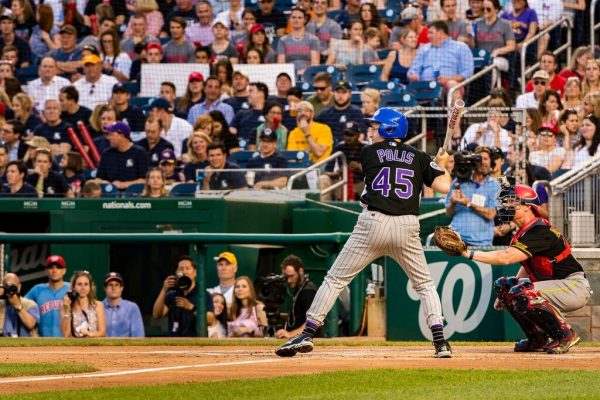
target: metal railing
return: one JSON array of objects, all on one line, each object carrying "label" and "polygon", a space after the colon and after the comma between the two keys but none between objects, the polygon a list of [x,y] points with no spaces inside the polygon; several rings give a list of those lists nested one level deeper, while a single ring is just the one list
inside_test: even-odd
[{"label": "metal railing", "polygon": [[320,192],[322,194],[326,194],[342,186],[342,200],[347,202],[348,198],[347,188],[348,180],[348,167],[346,157],[344,153],[339,151],[305,169],[298,172],[291,176],[288,180],[286,188],[289,192],[292,190],[294,182],[301,177],[305,176],[314,171],[316,172],[323,166],[334,160],[341,159],[342,179]]},{"label": "metal railing", "polygon": [[600,21],[599,23],[595,23],[595,10],[598,0],[592,0],[591,4],[590,13],[590,47],[592,50],[592,52],[594,52],[595,46],[595,33],[598,28],[600,28]]},{"label": "metal railing", "polygon": [[[490,73],[493,73],[494,70],[498,70],[498,74],[500,72],[497,66],[492,64],[492,65],[487,66],[481,70],[470,77],[459,83],[455,86],[448,90],[447,99],[447,103],[448,105],[452,104],[453,94],[458,90],[466,86],[476,80]],[[481,104],[489,99],[489,95],[484,98],[478,101],[477,105]],[[496,81],[491,84],[499,86],[499,80]],[[451,109],[449,107],[448,112],[450,113]]]},{"label": "metal railing", "polygon": [[532,44],[539,41],[540,38],[554,29],[560,26],[564,23],[566,23],[568,28],[567,31],[567,42],[552,52],[556,55],[562,54],[561,53],[566,50],[567,52],[567,62],[569,62],[571,57],[572,29],[571,30],[573,24],[571,18],[564,16],[545,29],[539,32],[529,40],[523,42],[522,48],[520,53],[521,65],[521,89],[524,94],[525,92],[527,75],[536,70],[539,66],[539,62],[537,62],[528,68],[526,66],[526,58],[527,48]]}]

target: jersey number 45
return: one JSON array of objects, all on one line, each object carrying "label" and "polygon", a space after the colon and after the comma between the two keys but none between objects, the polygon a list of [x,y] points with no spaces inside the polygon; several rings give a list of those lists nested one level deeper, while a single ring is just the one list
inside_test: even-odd
[{"label": "jersey number 45", "polygon": [[[397,187],[393,190],[396,196],[401,199],[407,199],[411,197],[413,193],[413,183],[409,178],[414,177],[414,171],[409,169],[399,168],[394,168],[395,172],[395,184]],[[382,196],[389,197],[392,186],[390,178],[392,174],[390,167],[383,167],[373,181],[371,187],[373,191],[380,192]]]}]

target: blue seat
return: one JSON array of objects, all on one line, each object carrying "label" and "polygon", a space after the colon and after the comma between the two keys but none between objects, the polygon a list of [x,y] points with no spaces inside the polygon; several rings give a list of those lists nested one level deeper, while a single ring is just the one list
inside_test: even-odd
[{"label": "blue seat", "polygon": [[145,184],[143,183],[137,183],[129,186],[124,192],[123,197],[140,197],[145,186]]},{"label": "blue seat", "polygon": [[172,197],[193,197],[197,187],[197,183],[180,183],[175,185],[171,188],[170,195]]},{"label": "blue seat", "polygon": [[110,183],[102,183],[100,184],[101,190],[101,197],[104,198],[114,198],[119,197],[120,193],[118,189],[113,185]]},{"label": "blue seat", "polygon": [[382,96],[380,103],[381,107],[413,107],[417,105],[417,103],[413,94],[407,91],[400,92],[393,92]]},{"label": "blue seat", "polygon": [[322,72],[326,72],[330,74],[333,82],[335,82],[341,79],[341,72],[336,67],[329,65],[318,65],[316,66],[311,66],[306,69],[303,75],[302,80],[305,82],[309,82],[312,84],[314,76],[318,73]]},{"label": "blue seat", "polygon": [[360,92],[353,92],[351,98],[351,104],[359,107],[362,105],[361,94]]},{"label": "blue seat", "polygon": [[296,83],[296,87],[304,92],[314,92],[315,90],[311,82],[301,81],[297,81]]},{"label": "blue seat", "polygon": [[382,90],[397,91],[402,89],[402,86],[397,83],[393,81],[386,81],[376,80],[371,82],[370,82],[364,87],[368,88],[372,88],[378,90]]},{"label": "blue seat", "polygon": [[243,150],[245,151],[240,151],[233,153],[229,155],[227,160],[236,164],[242,168],[246,168],[248,161],[258,152],[252,151],[247,151]]},{"label": "blue seat", "polygon": [[357,65],[349,65],[345,75],[346,80],[360,87],[364,86],[371,82],[380,79],[382,67],[380,66],[368,64],[359,64]]},{"label": "blue seat", "polygon": [[392,7],[390,7],[380,12],[381,16],[385,21],[389,23],[393,23],[397,20],[400,8]]},{"label": "blue seat", "polygon": [[151,103],[154,98],[152,97],[145,97],[133,96],[133,94],[129,102],[132,106],[133,105],[140,107],[144,107],[147,106]]},{"label": "blue seat", "polygon": [[95,179],[97,174],[97,169],[95,169],[85,168],[83,172],[86,181],[91,179]]},{"label": "blue seat", "polygon": [[327,17],[335,21],[337,17],[338,17],[341,12],[341,10],[332,10],[327,12]]},{"label": "blue seat", "polygon": [[129,91],[132,97],[137,95],[139,92],[140,87],[138,82],[136,81],[132,81],[124,83],[124,85]]},{"label": "blue seat", "polygon": [[414,96],[415,99],[418,104],[424,104],[433,105],[437,103],[441,99],[442,91],[442,86],[436,81],[417,81],[415,82],[411,82],[406,86],[406,90],[411,92]]},{"label": "blue seat", "polygon": [[280,154],[285,157],[288,161],[288,166],[291,168],[305,168],[311,165],[311,162],[308,153],[300,151],[281,151]]},{"label": "blue seat", "polygon": [[475,70],[476,69],[482,68],[491,64],[492,60],[491,54],[487,51],[483,49],[474,48],[472,51],[473,58]]},{"label": "blue seat", "polygon": [[382,60],[385,60],[390,52],[392,50],[388,49],[379,49],[381,50],[377,50],[378,57]]},{"label": "blue seat", "polygon": [[38,72],[38,67],[36,66],[28,66],[30,67],[21,68],[17,68],[15,72],[18,79],[21,84],[27,84],[28,82],[38,78],[39,77]]}]

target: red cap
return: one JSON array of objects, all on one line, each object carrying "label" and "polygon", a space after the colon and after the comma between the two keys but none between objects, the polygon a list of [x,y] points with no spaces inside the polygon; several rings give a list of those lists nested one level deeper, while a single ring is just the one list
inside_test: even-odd
[{"label": "red cap", "polygon": [[204,81],[204,79],[203,75],[199,72],[191,72],[188,78],[188,82],[197,81]]},{"label": "red cap", "polygon": [[64,259],[62,256],[58,255],[50,255],[46,260],[46,268],[48,268],[52,266],[52,265],[56,265],[60,267],[61,268],[66,268],[66,264]]},{"label": "red cap", "polygon": [[538,131],[545,130],[552,132],[554,135],[558,135],[559,134],[559,130],[557,126],[554,124],[546,122],[542,123]]},{"label": "red cap", "polygon": [[152,49],[158,49],[161,53],[163,52],[161,44],[158,42],[152,42],[147,45],[146,50],[148,51]]},{"label": "red cap", "polygon": [[264,25],[260,24],[253,24],[251,28],[250,29],[250,33],[253,34],[257,33],[257,32],[261,31],[265,32],[265,28]]}]

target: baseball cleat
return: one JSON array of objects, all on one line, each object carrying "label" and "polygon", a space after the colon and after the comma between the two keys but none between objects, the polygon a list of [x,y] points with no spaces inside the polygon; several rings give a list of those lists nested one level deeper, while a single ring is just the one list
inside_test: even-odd
[{"label": "baseball cleat", "polygon": [[535,337],[527,338],[515,342],[514,352],[537,352],[544,351],[544,345],[549,341],[542,335],[536,335]]},{"label": "baseball cleat", "polygon": [[433,342],[435,349],[435,353],[434,357],[437,358],[451,358],[452,356],[452,352],[450,344],[448,342],[444,341],[444,342],[437,343]]},{"label": "baseball cleat", "polygon": [[313,340],[311,336],[305,333],[300,333],[300,334],[290,339],[284,344],[278,348],[275,352],[277,356],[284,357],[293,357],[297,353],[307,353],[313,351]]},{"label": "baseball cleat", "polygon": [[557,340],[554,340],[547,344],[544,348],[548,354],[559,354],[568,353],[569,349],[579,343],[580,339],[577,333],[571,330],[571,335],[569,338],[565,338]]}]

